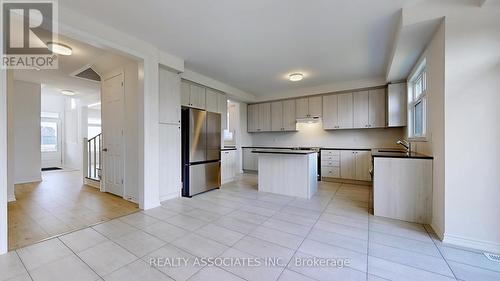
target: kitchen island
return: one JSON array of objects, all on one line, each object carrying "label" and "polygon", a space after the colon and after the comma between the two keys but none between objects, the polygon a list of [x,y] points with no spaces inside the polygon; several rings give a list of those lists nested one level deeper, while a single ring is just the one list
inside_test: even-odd
[{"label": "kitchen island", "polygon": [[252,152],[258,154],[258,191],[310,199],[317,191],[317,152],[312,150],[256,150]]}]

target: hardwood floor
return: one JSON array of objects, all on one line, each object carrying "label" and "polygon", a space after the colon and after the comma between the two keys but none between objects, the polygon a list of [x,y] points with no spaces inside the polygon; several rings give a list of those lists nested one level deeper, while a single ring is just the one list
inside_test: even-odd
[{"label": "hardwood floor", "polygon": [[46,172],[42,174],[43,182],[16,185],[15,192],[17,201],[8,203],[8,237],[10,250],[25,246],[54,236],[79,229],[138,211],[138,205],[111,194],[101,192],[96,188],[88,186],[82,184],[82,177],[79,171],[61,171],[56,172]]}]

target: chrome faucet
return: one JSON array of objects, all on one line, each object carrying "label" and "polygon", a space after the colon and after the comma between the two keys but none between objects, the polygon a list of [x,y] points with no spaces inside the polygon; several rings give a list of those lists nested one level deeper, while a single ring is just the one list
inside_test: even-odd
[{"label": "chrome faucet", "polygon": [[398,140],[396,143],[403,146],[406,150],[408,155],[412,154],[411,153],[411,143],[409,141],[403,140]]}]

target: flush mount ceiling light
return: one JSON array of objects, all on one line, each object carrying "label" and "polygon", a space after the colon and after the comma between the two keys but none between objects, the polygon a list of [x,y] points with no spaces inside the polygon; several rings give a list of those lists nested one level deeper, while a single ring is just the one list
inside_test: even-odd
[{"label": "flush mount ceiling light", "polygon": [[52,42],[48,42],[47,44],[47,48],[54,53],[62,55],[68,56],[72,54],[72,48],[66,45],[60,43]]},{"label": "flush mount ceiling light", "polygon": [[293,82],[301,81],[303,78],[303,74],[301,73],[294,73],[289,75],[289,80]]},{"label": "flush mount ceiling light", "polygon": [[70,96],[74,96],[75,94],[75,92],[70,90],[61,90],[61,92],[63,95]]}]

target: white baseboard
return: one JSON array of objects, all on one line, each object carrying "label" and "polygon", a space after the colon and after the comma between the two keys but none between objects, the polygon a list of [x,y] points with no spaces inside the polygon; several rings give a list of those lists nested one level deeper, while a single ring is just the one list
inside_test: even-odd
[{"label": "white baseboard", "polygon": [[454,235],[446,234],[445,232],[444,236],[443,243],[446,243],[467,248],[475,249],[489,252],[494,253],[500,253],[500,243],[475,239]]},{"label": "white baseboard", "polygon": [[160,202],[166,201],[172,199],[178,198],[182,196],[181,195],[179,192],[174,192],[176,193],[171,193],[166,195],[160,196]]},{"label": "white baseboard", "polygon": [[14,195],[10,196],[8,196],[8,202],[12,202],[16,201],[16,199]]},{"label": "white baseboard", "polygon": [[84,184],[95,188],[100,189],[101,187],[101,185],[99,181],[97,181],[90,179],[84,178]]}]

